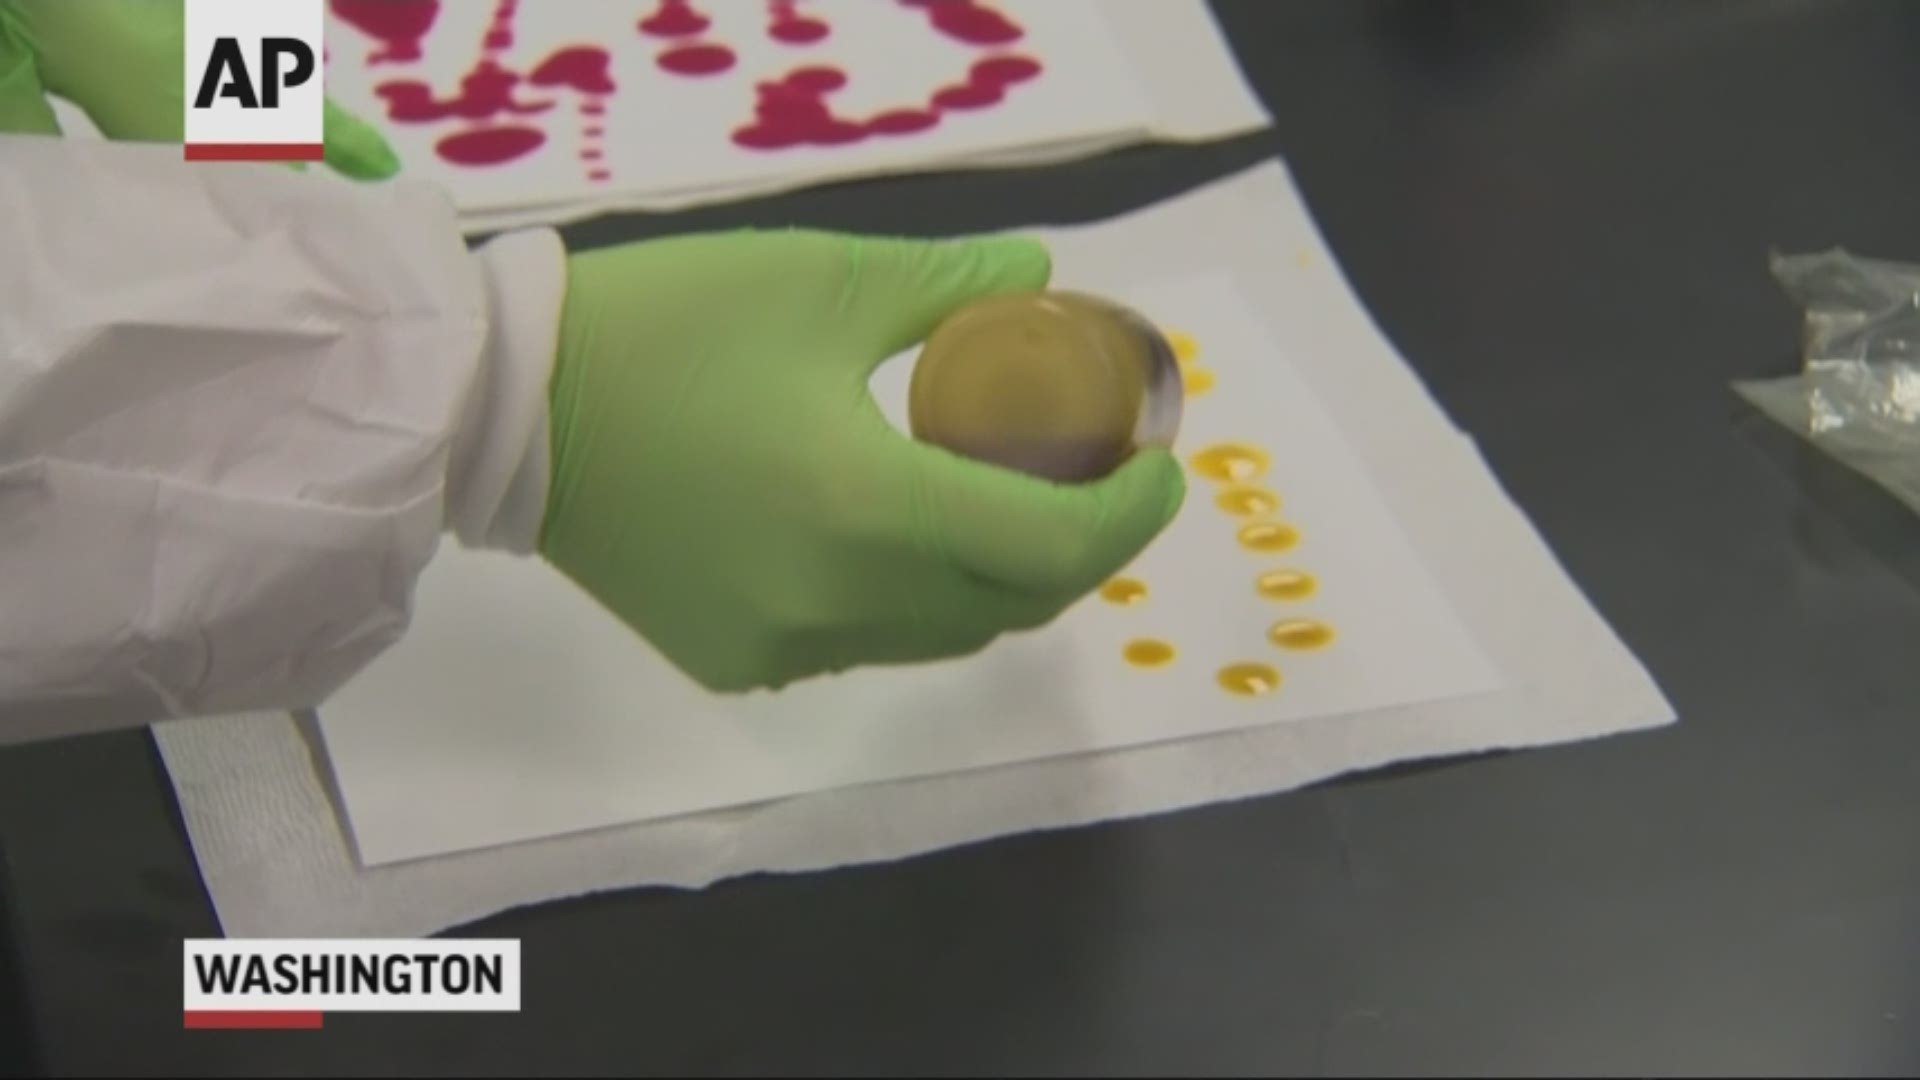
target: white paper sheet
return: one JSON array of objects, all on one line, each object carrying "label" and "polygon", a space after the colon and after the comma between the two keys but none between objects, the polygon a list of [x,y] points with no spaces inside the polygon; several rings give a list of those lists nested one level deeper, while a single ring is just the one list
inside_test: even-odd
[{"label": "white paper sheet", "polygon": [[[339,102],[382,126],[411,174],[442,182],[477,232],[535,221],[554,223],[618,207],[662,209],[766,193],[824,181],[939,168],[991,167],[1075,158],[1146,139],[1205,139],[1257,129],[1269,123],[1204,3],[1194,0],[1018,0],[990,4],[1022,32],[1016,41],[977,44],[937,30],[927,8],[890,0],[801,0],[788,15],[831,28],[826,38],[802,44],[779,41],[768,31],[780,6],[757,0],[701,0],[673,11],[705,22],[705,30],[682,38],[639,29],[666,9],[656,0],[571,0],[566,4],[513,6],[491,3],[370,5],[364,0],[335,0],[329,26],[328,92]],[[818,126],[766,124],[763,119],[824,110],[850,123],[916,111],[933,126],[839,142],[769,147],[750,134]],[[1040,73],[1006,85],[998,101],[957,107],[940,91],[968,84],[975,63],[1037,60]],[[732,60],[724,71],[692,76],[663,71],[660,55],[683,47],[725,48]],[[817,98],[769,90],[800,68],[840,70],[846,84]],[[473,89],[459,109],[421,109],[414,98],[454,102],[465,84]],[[843,125],[831,139],[854,138],[855,129]],[[500,161],[479,163],[490,145]],[[591,55],[606,50],[604,69]]]},{"label": "white paper sheet", "polygon": [[433,933],[525,904],[632,886],[699,887],[755,872],[800,872],[907,857],[1023,831],[1068,827],[1268,794],[1391,762],[1484,750],[1565,743],[1663,726],[1675,717],[1654,681],[1587,602],[1466,439],[1451,426],[1350,293],[1280,164],[1270,163],[1147,210],[1092,227],[1047,231],[1060,278],[1098,290],[1154,271],[1230,267],[1272,335],[1300,359],[1300,372],[1336,416],[1457,606],[1509,682],[1494,694],[1258,728],[1155,745],[814,794],[749,807],[371,868],[358,865],[329,797],[325,765],[286,716],[217,717],[163,725],[156,732],[202,872],[226,933],[247,936],[400,936]]},{"label": "white paper sheet", "polygon": [[[1146,601],[1122,607],[1091,596],[1044,630],[1007,637],[977,656],[939,664],[863,670],[799,684],[777,695],[715,696],[693,684],[554,570],[535,562],[457,550],[443,551],[422,581],[410,634],[321,710],[321,725],[363,859],[376,864],[753,803],[833,788],[959,771],[1489,691],[1499,680],[1441,594],[1329,415],[1225,274],[1134,286],[1117,297],[1200,341],[1198,364],[1218,377],[1215,389],[1189,399],[1178,449],[1186,457],[1220,441],[1247,441],[1270,453],[1273,465],[1258,485],[1284,500],[1273,520],[1300,531],[1297,547],[1269,556],[1245,550],[1235,539],[1243,520],[1215,505],[1216,484],[1195,474],[1182,513],[1125,574],[1148,587]],[[1271,664],[1285,681],[1277,693],[1251,699],[1224,692],[1215,674],[1243,661]],[[1269,626],[1301,617],[1334,627],[1333,644],[1311,652],[1284,652],[1266,639]],[[1261,571],[1303,569],[1320,582],[1311,600],[1280,604],[1255,593]],[[874,387],[884,412],[904,429],[910,355],[884,365]],[[1179,656],[1165,668],[1131,668],[1122,657],[1128,642],[1143,637],[1172,643]]]},{"label": "white paper sheet", "polygon": [[1156,139],[1171,141],[1199,141],[1247,133],[1271,125],[1271,117],[1249,83],[1229,42],[1205,0],[1097,0],[1144,93],[1150,97],[1155,117],[1150,133]]}]

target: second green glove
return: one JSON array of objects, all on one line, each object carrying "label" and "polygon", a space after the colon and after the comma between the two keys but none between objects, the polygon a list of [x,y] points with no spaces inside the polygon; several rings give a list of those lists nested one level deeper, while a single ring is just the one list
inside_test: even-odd
[{"label": "second green glove", "polygon": [[947,313],[984,294],[1044,288],[1051,268],[1043,247],[1013,239],[937,242],[883,240],[808,232],[743,232],[636,244],[574,255],[552,390],[553,474],[540,548],[545,556],[695,679],[718,691],[772,687],[861,665],[932,660],[973,653],[1004,633],[1044,625],[1129,562],[1173,519],[1186,491],[1180,467],[1165,451],[1142,452],[1103,481],[1066,487],[985,465],[912,440],[889,424],[867,389],[876,366],[920,341]]}]

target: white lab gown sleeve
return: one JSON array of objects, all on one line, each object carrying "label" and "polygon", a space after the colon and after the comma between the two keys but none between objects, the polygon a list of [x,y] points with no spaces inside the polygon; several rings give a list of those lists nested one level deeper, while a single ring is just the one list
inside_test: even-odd
[{"label": "white lab gown sleeve", "polygon": [[548,468],[547,387],[564,290],[565,252],[551,230],[518,231],[470,252],[440,191],[406,181],[368,185],[272,165],[187,164],[176,147],[0,135],[0,743],[143,724],[173,717],[317,705],[406,631],[415,581],[443,541],[531,554],[544,508]]}]

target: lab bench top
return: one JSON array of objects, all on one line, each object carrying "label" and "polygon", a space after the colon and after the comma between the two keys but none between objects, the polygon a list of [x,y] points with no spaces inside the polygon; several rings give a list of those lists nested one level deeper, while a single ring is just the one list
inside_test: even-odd
[{"label": "lab bench top", "polygon": [[753,223],[939,234],[1111,217],[1281,154],[1362,298],[1594,602],[1667,691],[1682,719],[1670,729],[1576,745],[1403,767],[1272,797],[1138,821],[1011,838],[894,864],[725,883],[700,893],[626,892],[509,913],[462,931],[523,940],[526,1012],[517,1017],[332,1017],[320,1033],[202,1033],[180,1031],[180,940],[217,932],[162,765],[144,732],[85,738],[0,751],[0,1066],[60,1073],[673,1072],[1910,1073],[1920,1069],[1920,517],[1758,417],[1729,391],[1730,380],[1794,370],[1799,318],[1769,275],[1769,252],[1835,248],[1920,261],[1920,5],[1834,2],[1616,3],[1223,0],[1216,7],[1244,67],[1278,118],[1273,132],[1212,146],[1141,148],[1066,167],[858,183],[674,215],[608,217],[564,230],[575,246]]}]

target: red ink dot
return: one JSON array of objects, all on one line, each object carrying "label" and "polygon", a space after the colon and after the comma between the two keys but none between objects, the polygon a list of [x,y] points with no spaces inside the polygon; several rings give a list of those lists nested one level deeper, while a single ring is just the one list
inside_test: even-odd
[{"label": "red ink dot", "polygon": [[846,75],[838,69],[830,67],[803,67],[789,74],[781,84],[794,91],[813,95],[821,95],[841,88],[847,83]]},{"label": "red ink dot", "polygon": [[490,60],[484,60],[463,78],[460,93],[451,99],[435,99],[428,84],[413,80],[394,80],[378,85],[375,92],[387,102],[389,119],[405,122],[425,122],[456,116],[468,119],[487,119],[502,112],[524,115],[537,114],[551,108],[551,102],[524,103],[515,100],[511,92],[521,77]]},{"label": "red ink dot", "polygon": [[437,119],[447,115],[433,98],[430,87],[423,83],[412,81],[391,81],[377,86],[376,93],[386,101],[388,114],[392,120],[406,122],[417,122]]},{"label": "red ink dot", "polygon": [[580,111],[582,115],[593,116],[598,116],[604,114],[605,108],[603,103],[595,101],[591,101],[581,104]]},{"label": "red ink dot", "polygon": [[710,21],[693,8],[687,0],[662,0],[654,13],[640,22],[639,27],[642,32],[651,36],[667,38],[690,37],[704,32],[710,26]]},{"label": "red ink dot", "polygon": [[972,83],[980,85],[1003,87],[1033,78],[1043,70],[1037,61],[1025,57],[1013,56],[1000,56],[982,60],[976,63],[971,70]]},{"label": "red ink dot", "polygon": [[582,132],[583,135],[590,138],[596,138],[601,137],[604,133],[604,129],[600,126],[596,125],[585,127]]},{"label": "red ink dot", "polygon": [[751,150],[769,151],[804,145],[835,146],[858,142],[871,137],[908,135],[935,127],[940,121],[939,108],[979,108],[1001,100],[1004,87],[990,80],[1028,76],[1028,66],[1023,64],[986,68],[989,83],[974,81],[944,88],[936,97],[935,108],[907,107],[884,110],[861,122],[835,115],[825,99],[848,83],[846,74],[837,68],[822,66],[799,67],[778,80],[756,84],[755,122],[736,128],[731,137],[735,144]]},{"label": "red ink dot", "polygon": [[609,55],[606,49],[592,46],[572,46],[556,50],[540,63],[529,76],[529,82],[539,86],[567,86],[582,93],[595,94],[612,94],[616,88],[609,74]]},{"label": "red ink dot", "polygon": [[491,50],[502,50],[510,47],[514,41],[511,30],[502,28],[489,31],[484,39],[484,47]]},{"label": "red ink dot", "polygon": [[676,47],[660,54],[656,61],[659,67],[675,74],[693,76],[709,75],[724,71],[732,67],[735,61],[734,53],[724,45],[712,44],[694,44]]},{"label": "red ink dot", "polygon": [[839,119],[830,119],[818,125],[809,133],[810,141],[818,145],[843,145],[861,141],[867,134],[865,127],[859,124]]},{"label": "red ink dot", "polygon": [[341,20],[383,43],[384,47],[371,53],[366,60],[370,64],[397,61],[414,61],[421,58],[421,42],[434,24],[440,9],[440,0],[331,0],[330,8]]},{"label": "red ink dot", "polygon": [[794,130],[774,124],[761,123],[737,129],[731,137],[736,144],[749,149],[764,150],[783,149],[797,144],[801,139]]},{"label": "red ink dot", "polygon": [[943,110],[958,110],[982,108],[996,104],[1003,99],[1003,91],[999,86],[969,84],[943,88],[934,95],[933,104]]},{"label": "red ink dot", "polygon": [[1003,44],[1017,40],[1025,34],[1023,29],[996,10],[973,0],[898,0],[905,6],[920,8],[929,15],[935,28],[950,37],[968,44],[979,45]]},{"label": "red ink dot", "polygon": [[768,33],[777,40],[789,44],[809,44],[820,40],[828,36],[830,29],[827,23],[817,19],[802,17],[776,22],[769,27]]},{"label": "red ink dot", "polygon": [[799,145],[842,145],[859,141],[869,134],[863,125],[833,116],[824,99],[829,94],[845,85],[846,75],[834,67],[810,66],[796,69],[778,82],[761,82],[757,87],[756,123],[737,129],[732,136],[736,144],[750,149],[769,150]]},{"label": "red ink dot", "polygon": [[512,88],[519,82],[519,76],[490,60],[485,60],[463,78],[461,95],[449,105],[460,115],[475,119],[487,117],[496,111],[510,107]]},{"label": "red ink dot", "polygon": [[443,138],[436,146],[436,152],[444,159],[454,164],[474,166],[501,164],[525,155],[544,143],[545,135],[537,128],[515,125],[483,128],[465,131]]},{"label": "red ink dot", "polygon": [[939,117],[937,113],[914,109],[901,109],[883,113],[870,119],[866,125],[869,131],[880,134],[908,134],[931,128],[937,124]]},{"label": "red ink dot", "polygon": [[588,173],[588,178],[593,181],[602,182],[609,180],[612,174],[608,169],[594,169]]},{"label": "red ink dot", "polygon": [[804,133],[832,119],[830,112],[824,102],[815,98],[783,92],[766,94],[756,105],[756,117],[763,124]]},{"label": "red ink dot", "polygon": [[581,150],[580,155],[581,159],[589,161],[600,160],[604,157],[602,149],[589,147]]},{"label": "red ink dot", "polygon": [[804,115],[815,115],[824,116],[827,112],[826,105],[819,95],[776,84],[762,87],[756,105],[756,113],[764,118],[794,117]]}]

